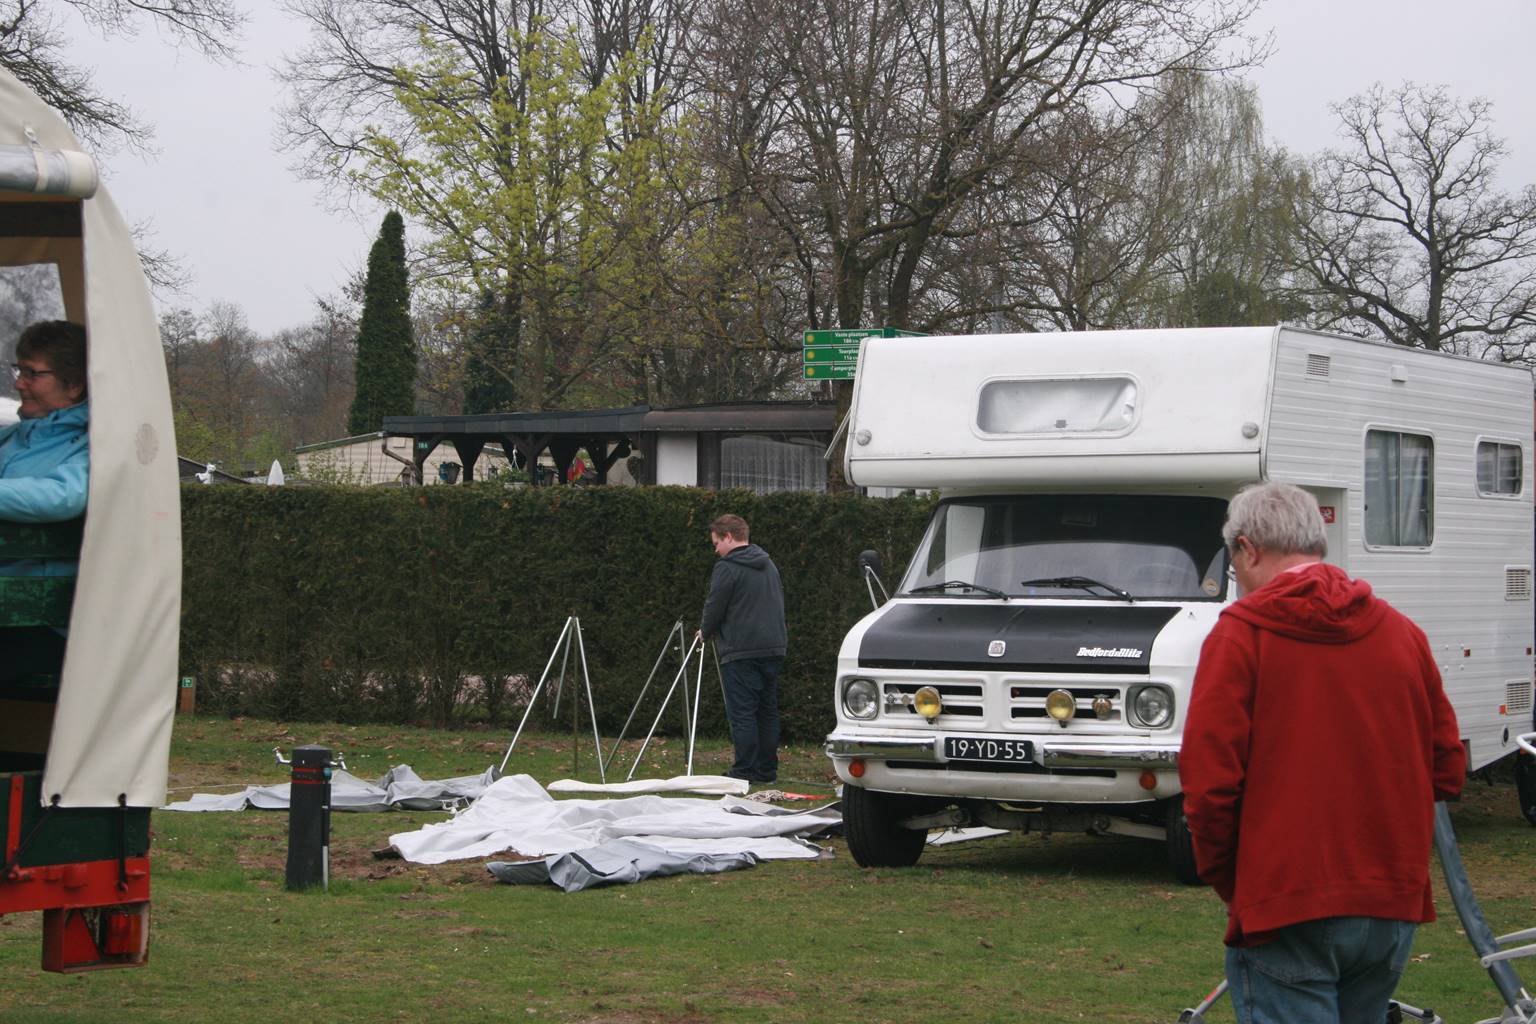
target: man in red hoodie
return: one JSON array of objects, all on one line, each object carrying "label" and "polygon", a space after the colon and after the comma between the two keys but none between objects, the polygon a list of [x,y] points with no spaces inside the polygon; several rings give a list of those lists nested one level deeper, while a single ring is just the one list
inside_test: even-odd
[{"label": "man in red hoodie", "polygon": [[1224,611],[1201,650],[1179,761],[1184,800],[1199,872],[1229,907],[1226,971],[1237,1019],[1244,1024],[1378,1024],[1408,958],[1416,923],[1435,919],[1428,873],[1434,801],[1458,795],[1465,775],[1465,757],[1454,715],[1424,633],[1374,594],[1368,585],[1323,562],[1327,538],[1313,496],[1292,485],[1270,483],[1245,487],[1230,504],[1223,534],[1243,597]]}]

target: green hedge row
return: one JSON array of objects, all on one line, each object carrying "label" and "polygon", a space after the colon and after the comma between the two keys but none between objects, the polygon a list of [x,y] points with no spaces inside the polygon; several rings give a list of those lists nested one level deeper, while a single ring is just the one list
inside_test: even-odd
[{"label": "green hedge row", "polygon": [[[831,687],[841,637],[870,607],[854,558],[865,546],[879,550],[889,568],[905,565],[931,509],[927,500],[791,493],[763,495],[678,488],[507,489],[495,484],[411,489],[184,487],[184,592],[181,674],[197,677],[200,706],[217,711],[302,719],[505,724],[520,715],[568,616],[580,617],[601,728],[610,735],[623,724],[674,622],[681,618],[692,638],[714,559],[705,528],[717,514],[737,512],[752,524],[752,539],[771,553],[784,580],[790,649],[780,690],[785,739],[806,742],[822,738],[832,724]],[[718,736],[727,732],[711,663],[700,728]],[[674,656],[646,701],[642,736],[679,658]],[[676,697],[667,716],[675,733],[683,717]],[[568,686],[560,717],[569,720]]]}]

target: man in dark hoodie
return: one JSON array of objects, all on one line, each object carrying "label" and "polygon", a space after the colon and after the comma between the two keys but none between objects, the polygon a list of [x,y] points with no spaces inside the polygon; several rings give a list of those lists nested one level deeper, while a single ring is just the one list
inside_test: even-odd
[{"label": "man in dark hoodie", "polygon": [[711,541],[719,558],[713,570],[709,593],[704,606],[700,636],[715,641],[722,669],[727,711],[736,759],[726,775],[762,783],[777,781],[779,727],[777,679],[788,647],[780,573],[764,549],[749,542],[749,525],[739,516],[726,514],[717,518],[709,527]]},{"label": "man in dark hoodie", "polygon": [[1428,871],[1434,801],[1459,794],[1466,768],[1457,725],[1426,638],[1419,628],[1338,568],[1323,563],[1327,541],[1317,503],[1305,490],[1272,482],[1243,489],[1230,504],[1223,534],[1243,597],[1224,611],[1201,651],[1179,759],[1184,802],[1199,871],[1229,907],[1226,971],[1237,1019],[1244,1024],[1366,1024],[1385,1020],[1387,1004],[1408,958],[1416,923],[1434,920]]}]

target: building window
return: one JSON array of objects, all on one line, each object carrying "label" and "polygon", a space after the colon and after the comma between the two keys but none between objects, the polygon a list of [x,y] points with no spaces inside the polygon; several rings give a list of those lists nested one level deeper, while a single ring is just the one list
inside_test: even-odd
[{"label": "building window", "polygon": [[1368,546],[1425,548],[1433,542],[1433,439],[1427,436],[1383,430],[1369,430],[1365,437],[1365,541]]},{"label": "building window", "polygon": [[747,488],[759,493],[791,490],[826,491],[826,464],[824,458],[824,442],[809,437],[751,434],[722,438],[720,452],[720,488]]},{"label": "building window", "polygon": [[1485,496],[1518,496],[1522,490],[1522,450],[1519,444],[1489,441],[1479,441],[1477,447],[1476,474],[1478,494]]}]

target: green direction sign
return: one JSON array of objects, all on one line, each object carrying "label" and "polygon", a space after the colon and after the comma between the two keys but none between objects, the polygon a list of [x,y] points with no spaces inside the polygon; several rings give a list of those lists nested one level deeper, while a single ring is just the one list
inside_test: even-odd
[{"label": "green direction sign", "polygon": [[850,362],[839,362],[837,363],[807,364],[804,368],[804,380],[850,380],[855,378],[856,363]]},{"label": "green direction sign", "polygon": [[849,380],[854,379],[860,342],[868,337],[918,337],[920,333],[894,328],[810,330],[804,332],[804,380]]},{"label": "green direction sign", "polygon": [[814,363],[829,363],[842,362],[853,363],[857,361],[859,347],[856,343],[851,345],[829,345],[805,346],[803,351],[804,359],[807,364]]},{"label": "green direction sign", "polygon": [[855,349],[863,338],[884,336],[885,329],[874,328],[867,329],[808,330],[804,332],[804,343],[806,347],[830,345],[852,345]]}]

